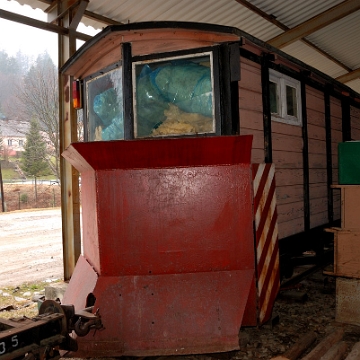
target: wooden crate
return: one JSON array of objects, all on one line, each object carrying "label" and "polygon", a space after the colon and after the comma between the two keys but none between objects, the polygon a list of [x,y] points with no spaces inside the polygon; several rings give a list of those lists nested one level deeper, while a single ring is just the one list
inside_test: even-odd
[{"label": "wooden crate", "polygon": [[336,189],[340,189],[341,193],[341,229],[360,229],[360,185],[332,185],[332,188]]},{"label": "wooden crate", "polygon": [[360,230],[355,231],[349,230],[345,230],[338,228],[330,228],[325,231],[334,233],[334,275],[339,276],[350,277],[360,279]]},{"label": "wooden crate", "polygon": [[335,321],[343,323],[351,324],[359,326],[360,324],[360,280],[356,279],[352,279],[337,277],[336,280],[336,306]]}]

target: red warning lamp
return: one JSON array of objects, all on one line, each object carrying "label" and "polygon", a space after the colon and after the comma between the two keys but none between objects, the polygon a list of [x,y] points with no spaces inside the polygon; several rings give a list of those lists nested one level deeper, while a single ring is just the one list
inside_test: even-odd
[{"label": "red warning lamp", "polygon": [[74,108],[77,109],[81,109],[82,107],[82,102],[80,80],[75,80],[72,85],[73,105]]}]

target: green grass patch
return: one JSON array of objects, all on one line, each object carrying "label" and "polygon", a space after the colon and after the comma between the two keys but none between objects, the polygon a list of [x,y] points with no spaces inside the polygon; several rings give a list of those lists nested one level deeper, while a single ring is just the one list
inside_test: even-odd
[{"label": "green grass patch", "polygon": [[36,303],[32,302],[32,297],[36,291],[37,292],[43,294],[45,287],[50,285],[46,282],[38,282],[29,284],[26,283],[16,287],[6,287],[0,288],[0,318],[18,318],[23,316],[32,317],[36,316],[38,312],[38,307]]},{"label": "green grass patch", "polygon": [[18,173],[13,169],[3,168],[2,169],[2,176],[3,180],[7,180],[18,179],[19,177]]}]

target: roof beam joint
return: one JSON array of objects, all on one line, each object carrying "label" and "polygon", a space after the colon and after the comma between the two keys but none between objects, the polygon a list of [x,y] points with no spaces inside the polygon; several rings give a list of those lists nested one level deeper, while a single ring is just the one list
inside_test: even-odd
[{"label": "roof beam joint", "polygon": [[269,40],[268,43],[273,46],[278,48],[282,48],[313,33],[339,20],[360,9],[360,0],[347,0],[335,6],[320,14],[315,16],[308,20],[300,24]]}]

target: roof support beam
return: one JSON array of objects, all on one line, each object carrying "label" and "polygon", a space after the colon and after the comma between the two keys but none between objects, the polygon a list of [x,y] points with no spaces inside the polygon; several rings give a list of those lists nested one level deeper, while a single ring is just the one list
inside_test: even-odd
[{"label": "roof support beam", "polygon": [[[12,21],[44,30],[56,33],[62,35],[69,36],[69,29],[58,25],[52,24],[24,16],[3,10],[0,9],[0,18]],[[75,32],[76,38],[85,41],[90,40],[91,36],[78,32]]]},{"label": "roof support beam", "polygon": [[[86,17],[90,19],[96,20],[105,24],[106,25],[120,25],[124,23],[120,22],[119,22],[104,16],[97,14],[93,12],[89,11],[86,10],[84,13],[84,17]],[[43,3],[47,4],[50,6],[54,3],[50,0],[38,0],[41,1]],[[56,1],[58,0],[54,0]]]},{"label": "roof support beam", "polygon": [[99,21],[105,24],[106,25],[121,25],[124,23],[116,21],[104,16],[88,11],[85,11],[84,13],[84,17],[86,17],[90,19]]},{"label": "roof support beam", "polygon": [[57,23],[61,19],[69,13],[73,14],[72,15],[72,19],[68,29],[72,29],[76,30],[80,22],[89,3],[89,0],[55,0],[45,11],[48,15],[48,23]]},{"label": "roof support beam", "polygon": [[342,83],[346,83],[356,79],[360,78],[360,68],[358,68],[346,74],[340,76],[336,78],[336,80]]},{"label": "roof support beam", "polygon": [[288,27],[276,19],[276,17],[263,11],[251,3],[247,0],[235,0],[235,1],[252,11],[266,20],[272,23],[278,27],[285,31],[290,29]]},{"label": "roof support beam", "polygon": [[322,28],[327,26],[336,21],[360,9],[360,0],[346,0],[338,5],[333,7],[326,11],[304,22],[280,35],[268,41],[269,44],[273,46],[278,48],[282,48],[296,41],[313,33]]},{"label": "roof support beam", "polygon": [[74,12],[74,15],[71,22],[69,26],[70,29],[76,30],[83,16],[89,2],[89,0],[81,0],[80,3]]},{"label": "roof support beam", "polygon": [[[266,20],[272,23],[276,26],[285,31],[289,30],[290,28],[281,22],[277,20],[275,16],[271,15],[268,14],[257,7],[250,3],[246,0],[234,0],[236,1],[240,4],[252,11]],[[320,54],[336,64],[341,67],[347,71],[352,71],[352,69],[324,51],[306,39],[301,39],[302,42],[316,51]]]},{"label": "roof support beam", "polygon": [[[50,5],[45,11],[48,15],[48,21],[51,23],[55,23],[66,14],[67,11],[72,11],[78,7],[77,13],[81,14],[80,23],[82,16],[83,16],[93,20],[102,22],[106,25],[121,25],[122,23],[111,19],[107,17],[85,10],[90,0],[78,0],[74,2],[69,3],[69,1],[66,2],[67,5],[64,8],[64,3],[59,2],[62,0],[54,0]],[[61,11],[58,11],[58,7],[60,7]],[[72,24],[69,25],[72,26]]]}]

